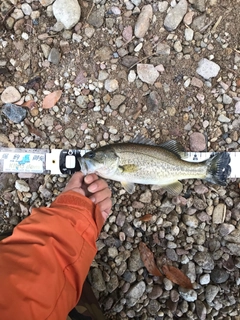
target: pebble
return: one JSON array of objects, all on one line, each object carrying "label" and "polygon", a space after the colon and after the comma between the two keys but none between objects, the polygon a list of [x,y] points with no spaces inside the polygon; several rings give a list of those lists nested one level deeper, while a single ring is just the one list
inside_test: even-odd
[{"label": "pebble", "polygon": [[196,9],[201,12],[207,11],[206,10],[206,0],[193,0],[189,1],[195,9]]},{"label": "pebble", "polygon": [[188,41],[192,41],[193,39],[194,31],[190,28],[186,28],[185,31],[184,35],[185,33],[185,40]]},{"label": "pebble", "polygon": [[23,192],[28,192],[30,190],[29,186],[26,181],[22,180],[16,180],[15,185],[15,187],[18,191]]},{"label": "pebble", "polygon": [[154,300],[160,297],[161,296],[163,292],[162,288],[158,285],[153,285],[152,290],[149,294],[148,296],[150,299],[154,299]]},{"label": "pebble", "polygon": [[219,233],[224,237],[230,234],[235,228],[232,224],[224,223],[222,223],[219,229]]},{"label": "pebble", "polygon": [[183,18],[187,11],[188,5],[187,1],[185,0],[180,0],[177,5],[168,12],[165,18],[164,23],[164,27],[170,32],[176,29],[181,22]]},{"label": "pebble", "polygon": [[191,24],[193,20],[194,15],[194,11],[190,11],[185,14],[187,15],[185,15],[183,20],[184,24],[188,25],[192,25]]},{"label": "pebble", "polygon": [[65,137],[69,140],[73,139],[73,138],[76,134],[76,132],[71,128],[67,128],[64,132]]},{"label": "pebble", "polygon": [[87,21],[88,21],[89,24],[97,28],[99,28],[103,25],[104,21],[105,10],[104,6],[100,6],[95,10],[92,11]]},{"label": "pebble", "polygon": [[46,7],[52,4],[55,0],[39,0],[42,6],[46,6]]},{"label": "pebble", "polygon": [[240,101],[238,101],[235,105],[235,112],[236,114],[240,114]]},{"label": "pebble", "polygon": [[190,290],[188,289],[184,289],[186,288],[179,287],[179,293],[182,298],[186,301],[191,302],[193,302],[197,300],[197,292],[195,290],[191,289]]},{"label": "pebble", "polygon": [[198,132],[195,132],[190,135],[190,150],[195,152],[204,151],[206,148],[206,139],[204,135],[202,133]]},{"label": "pebble", "polygon": [[208,80],[212,78],[217,76],[220,70],[220,66],[214,62],[209,60],[205,58],[204,58],[199,61],[197,70],[195,71],[205,79]]},{"label": "pebble", "polygon": [[212,217],[213,223],[218,224],[220,224],[224,222],[226,215],[226,205],[222,203],[220,203],[214,208],[213,212],[213,216]]},{"label": "pebble", "polygon": [[144,82],[153,85],[154,83],[157,79],[159,75],[159,73],[154,67],[152,64],[137,64],[137,71],[138,77]]},{"label": "pebble", "polygon": [[219,121],[223,123],[229,123],[231,120],[227,117],[225,115],[221,114],[218,118]]},{"label": "pebble", "polygon": [[145,5],[143,6],[141,11],[136,22],[134,30],[134,33],[137,38],[143,38],[148,30],[150,25],[150,22],[152,18],[153,12],[152,7],[149,3],[149,5]]},{"label": "pebble", "polygon": [[106,288],[105,281],[104,281],[102,272],[100,268],[92,268],[90,272],[90,280],[92,284],[93,288],[101,292],[102,291],[106,290]]},{"label": "pebble", "polygon": [[14,104],[8,103],[4,105],[3,105],[2,109],[2,113],[11,121],[15,123],[19,123],[25,119],[27,115],[27,113],[26,109],[20,106]]},{"label": "pebble", "polygon": [[144,265],[141,258],[139,250],[137,248],[132,250],[131,255],[128,260],[128,267],[129,271],[134,272],[138,271],[138,270],[144,266]]},{"label": "pebble", "polygon": [[19,101],[21,99],[21,95],[18,90],[14,87],[13,86],[9,86],[3,91],[1,95],[1,99],[3,103],[11,103]]},{"label": "pebble", "polygon": [[87,97],[85,96],[80,96],[82,95],[78,96],[76,99],[76,102],[77,106],[78,106],[82,109],[86,109],[87,107],[87,105],[89,101]]},{"label": "pebble", "polygon": [[210,285],[207,286],[205,290],[205,293],[206,301],[210,304],[214,299],[217,295],[219,291],[219,287],[215,286],[210,284]]},{"label": "pebble", "polygon": [[128,42],[132,40],[133,34],[133,29],[131,25],[127,25],[129,26],[124,27],[122,34],[123,37],[126,42]]},{"label": "pebble", "polygon": [[119,95],[114,95],[112,99],[111,99],[109,103],[112,109],[114,110],[118,109],[119,106],[125,101],[126,97],[123,95],[117,94]]},{"label": "pebble", "polygon": [[113,92],[118,89],[119,85],[117,80],[115,79],[107,79],[104,84],[105,89],[109,92]]},{"label": "pebble", "polygon": [[140,195],[140,202],[145,203],[151,203],[152,198],[152,194],[150,190],[148,188],[145,192]]},{"label": "pebble", "polygon": [[223,103],[229,105],[227,104],[231,104],[233,99],[228,95],[227,94],[223,94]]},{"label": "pebble", "polygon": [[212,270],[214,267],[214,261],[211,255],[207,252],[197,252],[194,256],[194,258],[193,258],[196,263],[204,269],[207,270]]},{"label": "pebble", "polygon": [[168,2],[166,1],[162,1],[158,2],[158,8],[159,12],[163,13],[164,12],[167,10],[168,6]]},{"label": "pebble", "polygon": [[183,222],[189,227],[193,228],[197,228],[198,226],[199,221],[198,220],[194,215],[192,216],[187,215],[183,215]]},{"label": "pebble", "polygon": [[50,51],[48,58],[48,61],[56,65],[58,65],[60,60],[61,55],[58,49],[56,48],[52,48]]},{"label": "pebble", "polygon": [[196,312],[199,319],[200,320],[205,320],[207,315],[207,310],[205,305],[202,301],[198,299],[195,303],[196,307]]},{"label": "pebble", "polygon": [[31,6],[27,3],[23,3],[21,6],[21,8],[24,14],[25,15],[29,16],[32,12],[32,10]]},{"label": "pebble", "polygon": [[199,281],[201,285],[204,285],[209,284],[210,280],[210,274],[204,274],[200,276],[200,280]]},{"label": "pebble", "polygon": [[194,87],[202,88],[203,87],[203,83],[202,80],[199,79],[195,77],[193,77],[191,81],[191,85],[196,86]]},{"label": "pebble", "polygon": [[127,305],[130,307],[134,306],[142,296],[144,294],[146,287],[146,285],[144,281],[140,281],[132,286],[129,290],[126,296],[127,301]]},{"label": "pebble", "polygon": [[133,83],[135,80],[137,75],[136,74],[134,70],[130,70],[129,74],[128,75],[128,82]]},{"label": "pebble", "polygon": [[70,29],[72,28],[79,22],[81,14],[81,9],[77,0],[56,0],[53,5],[53,14],[57,21],[61,22],[64,25],[65,29]]},{"label": "pebble", "polygon": [[228,273],[223,269],[218,268],[214,268],[211,273],[211,279],[215,284],[219,284],[223,283],[227,281],[229,277],[229,273]]}]

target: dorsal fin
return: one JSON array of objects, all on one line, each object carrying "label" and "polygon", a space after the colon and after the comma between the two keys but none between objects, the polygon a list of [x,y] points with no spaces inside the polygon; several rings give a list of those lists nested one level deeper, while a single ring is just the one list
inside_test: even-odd
[{"label": "dorsal fin", "polygon": [[161,147],[173,153],[179,157],[180,158],[181,158],[180,154],[181,152],[185,152],[185,151],[182,145],[178,142],[174,140],[170,140],[170,141],[165,142],[161,144],[160,143],[160,147]]},{"label": "dorsal fin", "polygon": [[134,138],[130,140],[131,143],[142,144],[152,145],[156,145],[151,139],[147,138],[139,133],[134,137]]}]

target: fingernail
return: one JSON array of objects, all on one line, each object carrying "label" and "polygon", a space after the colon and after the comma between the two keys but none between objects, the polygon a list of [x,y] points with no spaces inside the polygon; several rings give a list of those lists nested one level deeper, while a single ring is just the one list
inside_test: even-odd
[{"label": "fingernail", "polygon": [[85,176],[84,180],[87,184],[91,183],[92,179],[93,178],[89,175]]}]

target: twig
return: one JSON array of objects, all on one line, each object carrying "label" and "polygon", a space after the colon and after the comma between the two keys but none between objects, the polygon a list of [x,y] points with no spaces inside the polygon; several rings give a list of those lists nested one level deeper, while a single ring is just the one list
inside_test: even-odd
[{"label": "twig", "polygon": [[86,20],[88,20],[91,13],[93,9],[94,5],[94,0],[93,0],[92,5],[87,15]]},{"label": "twig", "polygon": [[155,55],[157,55],[157,53],[153,53],[153,54],[147,56],[141,59],[132,65],[128,70],[132,69],[132,68],[142,61],[151,57]]}]

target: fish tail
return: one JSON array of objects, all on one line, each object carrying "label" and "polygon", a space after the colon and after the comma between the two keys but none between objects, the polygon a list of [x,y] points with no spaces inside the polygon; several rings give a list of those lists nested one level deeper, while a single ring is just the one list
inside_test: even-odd
[{"label": "fish tail", "polygon": [[215,155],[211,158],[207,160],[207,165],[208,167],[206,176],[205,180],[209,181],[209,182],[223,186],[226,186],[227,183],[227,179],[231,173],[231,168],[229,164],[231,160],[228,152],[222,152]]}]

